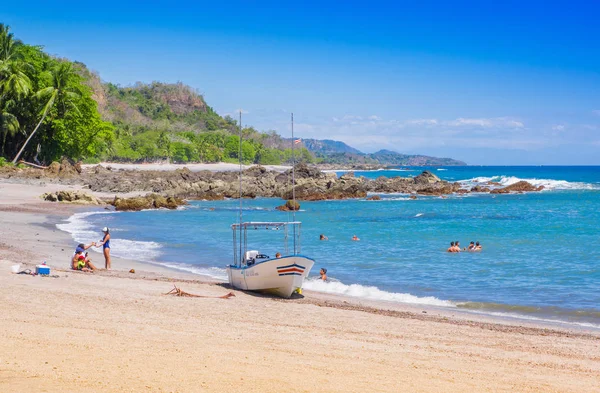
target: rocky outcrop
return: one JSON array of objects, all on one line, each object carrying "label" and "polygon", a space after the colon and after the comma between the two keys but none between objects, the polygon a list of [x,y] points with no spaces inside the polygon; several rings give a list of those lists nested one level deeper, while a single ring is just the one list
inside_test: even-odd
[{"label": "rocky outcrop", "polygon": [[129,198],[123,198],[115,197],[111,204],[114,206],[116,211],[138,211],[148,209],[157,209],[162,208],[171,209],[175,209],[180,206],[187,204],[184,200],[172,197],[166,197],[156,194],[147,194],[149,195]]},{"label": "rocky outcrop", "polygon": [[300,204],[296,201],[291,200],[287,200],[285,204],[280,206],[276,206],[276,210],[285,211],[299,211],[300,209]]},{"label": "rocky outcrop", "polygon": [[414,183],[417,184],[432,184],[436,183],[441,182],[441,179],[429,171],[425,171],[420,174],[414,178]]},{"label": "rocky outcrop", "polygon": [[56,202],[74,203],[78,204],[95,205],[103,205],[104,203],[99,199],[94,196],[84,192],[80,191],[59,191],[52,193],[46,193],[42,195],[42,199],[47,201]]},{"label": "rocky outcrop", "polygon": [[542,191],[544,188],[544,186],[539,186],[537,187],[533,185],[526,181],[520,181],[518,182],[503,188],[495,189],[490,191],[491,194],[505,194],[513,192],[533,192]]},{"label": "rocky outcrop", "polygon": [[473,187],[472,187],[470,191],[473,192],[484,193],[488,193],[490,192],[490,188],[488,187],[486,187],[478,185]]},{"label": "rocky outcrop", "polygon": [[381,200],[381,197],[378,195],[374,195],[369,197],[366,199],[372,201],[377,201]]},{"label": "rocky outcrop", "polygon": [[[400,193],[414,195],[442,196],[455,193],[482,192],[502,193],[539,191],[543,187],[537,187],[525,182],[516,183],[508,187],[500,188],[483,183],[475,185],[469,190],[463,188],[463,185],[442,180],[433,173],[426,171],[413,178],[405,177],[380,177],[374,180],[356,176],[352,171],[339,177],[333,172],[326,173],[313,166],[298,163],[294,177],[291,170],[284,172],[270,171],[258,165],[242,171],[242,198],[269,197],[282,198],[287,200],[294,199],[311,201],[356,198],[366,198],[368,194]],[[66,184],[81,184],[93,191],[120,194],[132,192],[164,195],[165,198],[214,200],[240,197],[240,177],[238,172],[215,172],[205,171],[193,172],[185,168],[173,171],[151,171],[113,170],[108,167],[96,166],[78,173],[76,165],[64,160],[62,163],[53,163],[47,170],[14,168],[4,171],[0,167],[0,177],[46,179]],[[131,203],[131,208],[136,209],[156,208],[154,201],[138,200]],[[293,177],[295,181],[295,188],[291,187]]]}]

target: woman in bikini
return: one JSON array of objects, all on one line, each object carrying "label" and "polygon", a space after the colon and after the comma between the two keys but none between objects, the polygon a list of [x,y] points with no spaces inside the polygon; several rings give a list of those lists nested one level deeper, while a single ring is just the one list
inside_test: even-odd
[{"label": "woman in bikini", "polygon": [[103,248],[103,252],[105,259],[105,268],[108,270],[112,269],[111,268],[110,245],[110,235],[108,227],[104,227],[103,230],[104,236],[101,242],[95,244],[98,247],[102,246]]}]

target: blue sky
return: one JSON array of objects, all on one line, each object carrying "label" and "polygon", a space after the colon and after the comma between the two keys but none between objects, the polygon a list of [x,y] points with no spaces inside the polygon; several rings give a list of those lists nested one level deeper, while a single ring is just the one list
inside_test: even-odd
[{"label": "blue sky", "polygon": [[367,153],[384,148],[404,153],[437,155],[461,159],[471,164],[545,164],[582,165],[600,164],[600,25],[596,20],[600,12],[599,2],[518,2],[514,1],[392,2],[377,1],[363,2],[246,2],[156,1],[134,2],[108,0],[87,5],[79,1],[42,2],[9,2],[0,8],[0,21],[11,26],[15,35],[28,43],[43,45],[49,53],[84,62],[105,80],[127,86],[138,81],[181,81],[196,88],[220,114],[233,114],[238,108],[244,111],[244,124],[289,134],[289,112],[295,112],[296,132],[299,137],[341,140]]}]

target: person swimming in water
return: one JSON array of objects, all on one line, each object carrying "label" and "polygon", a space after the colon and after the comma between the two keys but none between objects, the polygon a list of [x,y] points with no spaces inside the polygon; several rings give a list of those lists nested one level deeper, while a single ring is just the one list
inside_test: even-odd
[{"label": "person swimming in water", "polygon": [[319,240],[323,241],[324,240],[328,240],[328,237],[323,234],[320,234],[320,236]]},{"label": "person swimming in water", "polygon": [[481,246],[479,241],[477,241],[475,245],[474,251],[480,251],[482,250],[482,246]]},{"label": "person swimming in water", "polygon": [[320,271],[320,279],[324,281],[328,281],[327,274],[327,269],[325,268],[321,268]]},{"label": "person swimming in water", "polygon": [[455,252],[455,244],[456,243],[452,242],[451,241],[450,246],[447,250],[447,252],[451,253]]},{"label": "person swimming in water", "polygon": [[352,240],[355,241],[360,241],[360,237],[359,239],[356,235],[353,235]]},{"label": "person swimming in water", "polygon": [[471,241],[467,249],[467,251],[474,251],[476,246],[475,247],[475,242]]}]

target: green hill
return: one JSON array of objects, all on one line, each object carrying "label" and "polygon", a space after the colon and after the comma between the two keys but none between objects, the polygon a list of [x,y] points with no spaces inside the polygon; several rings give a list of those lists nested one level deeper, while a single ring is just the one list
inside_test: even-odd
[{"label": "green hill", "polygon": [[[222,117],[211,108],[197,91],[181,83],[171,84],[156,82],[125,87],[103,82],[97,74],[89,70],[84,64],[50,56],[39,47],[25,44],[14,37],[7,26],[0,23],[0,163],[20,158],[42,164],[56,160],[63,156],[88,162],[109,161],[147,161],[168,160],[180,163],[195,162],[239,162],[239,132],[236,120],[228,116]],[[421,156],[407,156],[392,152],[382,152],[366,155],[340,141],[307,139],[296,145],[296,159],[300,161],[342,164],[363,163],[413,165],[450,165],[447,160]],[[245,163],[272,164],[290,163],[293,140],[283,138],[274,131],[260,132],[252,127],[242,129],[242,159]]]},{"label": "green hill", "polygon": [[[169,159],[175,162],[238,162],[239,146],[239,131],[237,121],[229,116],[221,117],[205,102],[204,98],[190,87],[181,83],[171,84],[156,82],[148,84],[138,83],[129,87],[122,87],[109,83],[102,83],[98,76],[90,71],[82,64],[78,63],[79,71],[93,91],[94,98],[98,103],[98,109],[104,119],[111,122],[115,128],[115,140],[107,154],[107,159],[115,161],[148,161]],[[242,158],[245,163],[274,164],[286,163],[291,160],[291,141],[282,138],[274,132],[262,133],[251,127],[243,128]],[[296,152],[298,160],[314,162],[316,158],[303,147]]]}]

